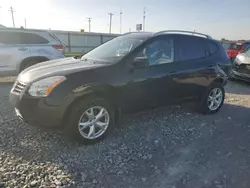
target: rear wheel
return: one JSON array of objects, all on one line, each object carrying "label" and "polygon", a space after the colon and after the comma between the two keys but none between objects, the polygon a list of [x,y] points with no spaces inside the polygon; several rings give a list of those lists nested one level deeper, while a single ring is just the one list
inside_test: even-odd
[{"label": "rear wheel", "polygon": [[79,103],[74,105],[72,108],[68,125],[66,127],[66,132],[70,137],[75,139],[75,140],[84,144],[92,144],[98,142],[104,138],[112,128],[114,117],[114,112],[110,105],[103,99],[99,98],[98,99],[92,98],[88,98]]},{"label": "rear wheel", "polygon": [[225,92],[224,88],[222,85],[218,84],[213,84],[208,90],[203,98],[201,103],[200,110],[203,113],[208,114],[212,114],[218,112],[223,105],[224,104]]}]

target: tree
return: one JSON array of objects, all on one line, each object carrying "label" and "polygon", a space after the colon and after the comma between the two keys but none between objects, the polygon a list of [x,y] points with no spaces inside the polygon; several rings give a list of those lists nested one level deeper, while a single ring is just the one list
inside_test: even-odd
[{"label": "tree", "polygon": [[222,37],[221,41],[224,42],[229,41],[227,39],[223,38]]}]

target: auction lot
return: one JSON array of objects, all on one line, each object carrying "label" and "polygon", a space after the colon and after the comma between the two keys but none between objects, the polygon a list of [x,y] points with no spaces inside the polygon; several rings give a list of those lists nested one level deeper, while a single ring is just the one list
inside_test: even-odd
[{"label": "auction lot", "polygon": [[203,115],[196,112],[192,104],[170,106],[126,116],[123,121],[103,142],[89,146],[79,145],[65,139],[60,131],[50,131],[34,126],[29,126],[23,123],[14,115],[14,111],[9,102],[9,92],[11,88],[11,83],[0,83],[0,187],[57,187],[127,187],[202,188],[250,188],[250,84],[243,82],[230,82],[226,87],[226,99],[225,104],[219,113],[214,115]]}]

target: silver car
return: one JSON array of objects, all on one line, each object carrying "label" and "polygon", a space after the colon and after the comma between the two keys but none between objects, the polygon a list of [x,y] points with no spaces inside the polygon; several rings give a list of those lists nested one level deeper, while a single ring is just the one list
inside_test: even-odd
[{"label": "silver car", "polygon": [[235,79],[239,79],[247,81],[250,81],[250,47],[244,51],[237,55],[233,63],[232,70],[231,75],[230,73],[230,78],[231,80]]},{"label": "silver car", "polygon": [[19,74],[21,71],[30,66],[38,63],[54,59],[63,58],[64,45],[60,41],[60,40],[48,31],[41,32],[37,32],[33,30],[19,29],[1,28],[0,31],[0,76],[12,76]]}]

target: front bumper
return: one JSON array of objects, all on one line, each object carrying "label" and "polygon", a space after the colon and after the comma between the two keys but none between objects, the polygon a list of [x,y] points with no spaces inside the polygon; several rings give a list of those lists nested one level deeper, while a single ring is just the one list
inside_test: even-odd
[{"label": "front bumper", "polygon": [[10,101],[13,106],[14,106],[15,110],[17,116],[25,122],[32,125],[44,126],[49,127],[53,127],[60,126],[62,123],[64,112],[65,109],[60,106],[50,105],[46,100],[46,98],[35,98],[23,93],[17,94],[11,91],[10,96]]},{"label": "front bumper", "polygon": [[233,69],[230,75],[231,78],[242,80],[250,82],[250,74],[241,73],[234,70]]}]

